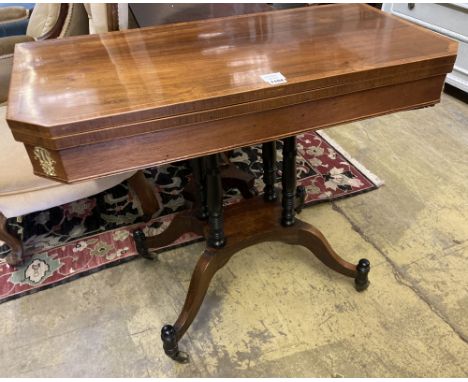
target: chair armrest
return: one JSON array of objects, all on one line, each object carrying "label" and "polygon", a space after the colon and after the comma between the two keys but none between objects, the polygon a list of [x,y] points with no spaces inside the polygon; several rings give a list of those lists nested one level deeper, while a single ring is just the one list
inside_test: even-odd
[{"label": "chair armrest", "polygon": [[29,17],[29,11],[26,9],[22,7],[18,6],[9,6],[7,7],[0,7],[0,24],[10,22],[14,22],[26,19]]},{"label": "chair armrest", "polygon": [[10,80],[13,61],[13,55],[15,44],[22,42],[34,41],[34,38],[24,35],[22,36],[12,36],[4,37],[0,38],[0,103],[5,102],[7,99]]},{"label": "chair armrest", "polygon": [[0,2],[0,37],[10,36],[15,35],[22,35],[26,34],[28,22],[29,22],[30,10],[23,7],[15,7],[11,6],[3,7]]},{"label": "chair armrest", "polygon": [[33,41],[35,39],[31,37],[26,35],[19,35],[17,36],[11,36],[1,37],[0,40],[0,57],[6,55],[13,54],[15,45],[18,43]]}]

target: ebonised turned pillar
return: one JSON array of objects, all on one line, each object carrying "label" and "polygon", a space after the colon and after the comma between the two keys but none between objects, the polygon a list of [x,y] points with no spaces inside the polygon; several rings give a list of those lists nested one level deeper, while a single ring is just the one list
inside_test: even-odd
[{"label": "ebonised turned pillar", "polygon": [[294,224],[295,220],[295,205],[296,183],[296,156],[297,152],[296,145],[296,136],[283,139],[283,157],[282,180],[282,211],[281,222],[283,226],[288,227]]},{"label": "ebonised turned pillar", "polygon": [[277,194],[275,189],[276,175],[276,140],[271,142],[263,143],[262,148],[263,174],[263,180],[265,185],[264,190],[264,200],[268,202],[274,202],[277,198]]},{"label": "ebonised turned pillar", "polygon": [[208,212],[207,197],[206,188],[207,190],[206,181],[206,173],[203,158],[195,158],[190,161],[190,165],[192,169],[192,174],[194,179],[195,191],[194,195],[195,201],[195,214],[198,219],[204,220],[208,218]]},{"label": "ebonised turned pillar", "polygon": [[223,205],[222,206],[223,198],[223,192],[220,174],[218,153],[205,157],[206,168],[207,196],[209,231],[207,240],[209,247],[219,248],[223,247],[225,243],[224,228]]}]

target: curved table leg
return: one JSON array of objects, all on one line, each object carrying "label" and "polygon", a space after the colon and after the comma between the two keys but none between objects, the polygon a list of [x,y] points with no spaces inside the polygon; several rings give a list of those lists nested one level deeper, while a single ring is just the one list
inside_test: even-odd
[{"label": "curved table leg", "polygon": [[230,188],[234,188],[239,190],[243,198],[248,199],[254,197],[257,193],[254,186],[255,182],[255,176],[249,173],[243,171],[238,168],[233,164],[229,163],[228,165],[220,167],[220,172],[221,176],[222,186],[224,190],[229,190]]},{"label": "curved table leg", "polygon": [[217,271],[223,267],[235,253],[245,248],[258,243],[268,241],[279,241],[288,244],[303,246],[311,251],[320,261],[331,269],[346,276],[354,278],[355,282],[355,288],[359,291],[365,290],[369,284],[368,275],[370,268],[369,260],[361,259],[357,266],[341,258],[332,248],[324,236],[317,228],[296,218],[294,225],[287,227],[283,226],[280,218],[282,209],[279,201],[275,202],[264,202],[261,197],[248,200],[242,207],[240,204],[232,205],[226,208],[226,234],[229,238],[224,247],[220,248],[207,248],[200,258],[194,270],[185,302],[180,314],[174,325],[165,325],[161,332],[161,336],[166,354],[173,359],[182,363],[188,362],[188,355],[179,350],[178,343],[195,318],[207,292],[210,282]]},{"label": "curved table leg", "polygon": [[217,249],[214,254],[210,249],[206,249],[198,261],[193,273],[184,305],[180,314],[174,325],[165,325],[161,331],[161,337],[165,353],[174,360],[181,363],[187,363],[189,359],[188,354],[179,350],[178,346],[178,342],[185,333],[195,318],[201,306],[211,281],[216,272],[225,265],[233,254],[233,252],[225,249]]},{"label": "curved table leg", "polygon": [[145,236],[144,232],[140,229],[134,231],[133,235],[138,253],[142,256],[149,259],[153,259],[148,250],[150,248],[160,248],[169,245],[186,233],[192,232],[199,235],[203,235],[203,229],[204,223],[195,217],[192,211],[184,211],[184,212],[177,214],[166,229],[161,234],[149,237]]},{"label": "curved table leg", "polygon": [[155,213],[159,211],[160,207],[153,185],[147,180],[142,170],[139,170],[131,177],[127,180],[129,185],[133,190],[137,196],[139,200],[144,214],[143,219],[146,221],[150,220]]},{"label": "curved table leg", "polygon": [[[219,169],[221,178],[222,188],[226,191],[232,188],[238,189],[243,197],[243,198],[248,199],[257,195],[257,191],[255,189],[255,176],[238,168],[235,164],[230,161],[226,153],[221,153],[220,158],[221,164]],[[188,200],[197,202],[197,194],[200,195],[199,188],[197,184],[197,171],[201,171],[202,177],[206,176],[202,163],[203,159],[199,158],[190,161],[194,175],[193,180],[188,183],[183,192],[186,199]],[[207,216],[206,209],[205,211],[205,219]]]},{"label": "curved table leg", "polygon": [[187,211],[182,212],[176,215],[169,225],[161,234],[150,237],[146,237],[143,231],[139,229],[133,232],[133,237],[135,241],[137,251],[143,257],[150,259],[154,259],[149,252],[149,248],[159,248],[167,246],[175,241],[184,234],[191,232],[199,235],[203,235],[204,220],[208,219],[208,210],[206,176],[206,170],[204,164],[204,158],[197,158],[190,161],[194,177],[193,182],[194,190],[195,204],[193,208]]},{"label": "curved table leg", "polygon": [[364,290],[369,286],[368,275],[371,266],[367,259],[361,259],[357,266],[341,258],[332,248],[321,232],[313,226],[295,218],[296,210],[300,210],[304,201],[304,190],[296,189],[296,141],[294,137],[284,139],[283,153],[282,202],[277,200],[274,184],[275,151],[273,142],[263,144],[265,194],[263,198],[259,197],[229,206],[226,210],[226,222],[223,215],[221,185],[216,155],[211,155],[206,158],[207,194],[209,225],[205,230],[208,247],[200,258],[194,270],[184,305],[175,325],[166,325],[162,328],[161,337],[165,353],[177,362],[186,363],[189,359],[188,354],[179,350],[178,343],[198,313],[212,278],[217,271],[223,267],[236,252],[255,244],[266,241],[279,241],[290,244],[301,245],[307,248],[324,264],[336,272],[355,279],[355,287],[359,292]]},{"label": "curved table leg", "polygon": [[355,279],[355,287],[357,291],[363,291],[369,286],[368,274],[370,270],[370,262],[366,259],[360,259],[357,266],[341,258],[333,249],[325,237],[318,229],[311,225],[298,219],[296,223],[291,229],[296,232],[292,239],[289,235],[281,241],[290,244],[302,245],[308,249],[325,265],[336,272]]},{"label": "curved table leg", "polygon": [[9,232],[7,225],[7,220],[5,216],[0,212],[0,240],[4,241],[11,251],[5,259],[7,263],[12,266],[19,265],[23,260],[23,247],[22,243],[20,239]]}]

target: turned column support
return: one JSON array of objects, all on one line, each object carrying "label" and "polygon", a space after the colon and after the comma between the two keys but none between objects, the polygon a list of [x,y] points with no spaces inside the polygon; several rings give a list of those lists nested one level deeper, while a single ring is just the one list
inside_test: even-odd
[{"label": "turned column support", "polygon": [[192,170],[194,186],[195,190],[194,194],[195,202],[195,213],[196,217],[202,220],[206,220],[208,217],[207,192],[206,179],[206,172],[203,158],[195,158],[190,161],[190,165]]},{"label": "turned column support", "polygon": [[[277,241],[294,245],[301,245],[308,249],[325,265],[336,272],[355,279],[355,289],[361,291],[365,290],[369,284],[368,275],[370,268],[369,260],[361,259],[357,266],[341,258],[333,249],[321,232],[311,225],[298,219],[295,224],[287,228],[282,225],[278,217],[283,209],[279,202],[265,202],[262,198],[258,197],[245,201],[244,206],[240,203],[228,206],[226,210],[226,235],[229,239],[222,248],[207,248],[199,259],[193,272],[184,305],[174,325],[166,325],[162,328],[161,337],[165,353],[170,357],[180,363],[188,362],[188,354],[179,350],[179,341],[193,322],[203,302],[212,279],[216,272],[226,265],[231,257],[243,249],[255,244],[267,241]],[[239,226],[244,228],[239,231]]]},{"label": "turned column support", "polygon": [[264,200],[268,202],[272,202],[277,200],[277,193],[275,188],[276,178],[277,163],[276,156],[276,140],[271,142],[263,143],[262,148],[263,174],[264,188],[264,192],[263,196]]},{"label": "turned column support", "polygon": [[223,198],[223,192],[220,175],[218,153],[205,157],[207,186],[207,198],[209,230],[207,241],[209,247],[220,248],[224,246],[226,241],[224,233]]},{"label": "turned column support", "polygon": [[297,152],[296,145],[296,136],[283,139],[283,160],[282,183],[282,207],[281,222],[283,226],[288,227],[292,226],[295,222],[295,206],[296,184],[296,156]]},{"label": "turned column support", "polygon": [[[160,332],[165,353],[177,362],[186,363],[190,360],[188,354],[179,350],[179,341],[193,322],[203,302],[213,276],[228,262],[233,255],[244,248],[265,241],[277,241],[306,247],[324,264],[338,273],[354,278],[356,291],[364,291],[369,284],[368,277],[370,266],[369,260],[361,259],[357,266],[348,262],[336,254],[324,236],[313,226],[295,218],[296,210],[300,210],[304,202],[305,188],[296,189],[296,137],[284,138],[283,155],[282,196],[281,204],[277,199],[275,187],[276,157],[275,142],[264,143],[262,152],[264,171],[264,196],[246,200],[229,206],[226,210],[226,234],[225,229],[223,206],[223,196],[218,155],[214,154],[192,162],[197,193],[197,208],[191,213],[178,215],[171,224],[194,232],[205,227],[203,233],[207,241],[207,247],[198,261],[193,273],[184,305],[174,325],[165,325]],[[175,233],[179,233],[181,229],[171,230],[171,226],[164,233],[148,239],[138,233],[134,234],[137,245],[145,251],[148,247],[175,239]],[[208,214],[208,225],[194,216],[202,215],[205,210],[205,201]]]}]

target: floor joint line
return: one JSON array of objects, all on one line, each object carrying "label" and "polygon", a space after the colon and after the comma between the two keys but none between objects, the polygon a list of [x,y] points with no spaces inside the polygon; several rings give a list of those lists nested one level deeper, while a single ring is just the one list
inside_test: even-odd
[{"label": "floor joint line", "polygon": [[336,204],[336,202],[331,201],[332,209],[342,215],[350,224],[353,230],[359,234],[363,240],[369,244],[389,263],[392,268],[392,271],[397,282],[411,289],[418,297],[422,301],[445,323],[449,326],[454,333],[464,342],[468,344],[468,337],[455,325],[450,322],[441,311],[442,310],[432,304],[424,293],[412,283],[411,277],[405,272],[393,261],[363,232],[361,228],[356,225],[349,216],[345,213],[343,209]]}]

